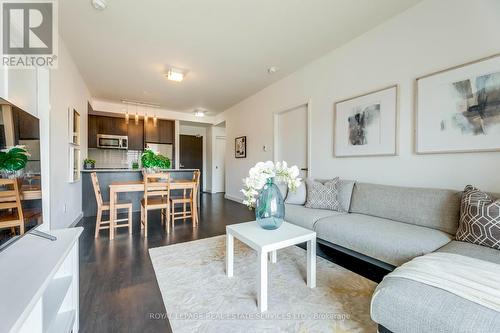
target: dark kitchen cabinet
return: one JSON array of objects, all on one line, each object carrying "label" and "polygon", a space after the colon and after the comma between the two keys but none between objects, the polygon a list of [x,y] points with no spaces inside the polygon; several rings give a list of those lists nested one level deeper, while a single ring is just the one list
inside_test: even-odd
[{"label": "dark kitchen cabinet", "polygon": [[116,135],[125,136],[127,135],[127,125],[124,118],[98,116],[97,119],[98,134]]},{"label": "dark kitchen cabinet", "polygon": [[164,120],[158,119],[156,128],[152,119],[148,119],[148,122],[144,125],[145,131],[145,142],[149,143],[174,144],[174,121],[168,120]]},{"label": "dark kitchen cabinet", "polygon": [[18,139],[25,140],[39,139],[40,137],[39,127],[39,123],[36,118],[25,112],[15,112],[17,115],[17,120],[19,131],[19,135]]},{"label": "dark kitchen cabinet", "polygon": [[135,121],[129,121],[128,128],[128,149],[133,150],[143,150],[145,146],[144,141],[144,122],[143,120],[139,120],[139,122],[136,126]]},{"label": "dark kitchen cabinet", "polygon": [[89,115],[88,118],[88,148],[97,148],[97,136],[98,132],[97,119],[98,117],[94,115]]}]

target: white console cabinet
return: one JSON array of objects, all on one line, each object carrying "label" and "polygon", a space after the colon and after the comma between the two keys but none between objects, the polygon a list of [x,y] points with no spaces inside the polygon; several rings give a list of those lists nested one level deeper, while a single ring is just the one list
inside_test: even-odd
[{"label": "white console cabinet", "polygon": [[48,231],[57,238],[56,242],[28,234],[0,253],[0,332],[18,333],[77,333],[79,328],[79,271],[78,240],[83,228],[73,228]]}]

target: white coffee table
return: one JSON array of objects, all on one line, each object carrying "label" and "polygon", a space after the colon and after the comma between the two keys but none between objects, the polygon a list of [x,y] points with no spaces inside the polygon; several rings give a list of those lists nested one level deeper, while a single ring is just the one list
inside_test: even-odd
[{"label": "white coffee table", "polygon": [[277,263],[277,250],[302,243],[307,242],[307,286],[314,289],[316,285],[316,232],[285,222],[277,230],[266,230],[261,228],[256,221],[243,223],[226,226],[226,273],[228,277],[233,277],[234,243],[234,237],[241,241],[253,249],[258,252],[259,262],[258,281],[259,279],[258,302],[258,307],[261,312],[267,311],[268,255],[272,263]]}]

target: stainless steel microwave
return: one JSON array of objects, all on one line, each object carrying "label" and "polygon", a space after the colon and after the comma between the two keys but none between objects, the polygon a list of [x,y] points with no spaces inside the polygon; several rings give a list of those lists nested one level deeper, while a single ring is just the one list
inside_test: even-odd
[{"label": "stainless steel microwave", "polygon": [[128,149],[128,137],[126,136],[110,135],[102,134],[98,134],[97,137],[97,147],[99,148],[120,149]]}]

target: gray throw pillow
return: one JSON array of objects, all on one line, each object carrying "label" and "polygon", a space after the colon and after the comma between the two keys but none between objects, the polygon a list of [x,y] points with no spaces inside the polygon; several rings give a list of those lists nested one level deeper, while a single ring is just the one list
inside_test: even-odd
[{"label": "gray throw pillow", "polygon": [[[350,208],[352,195],[354,186],[355,185],[355,181],[351,180],[340,179],[338,185],[338,200],[340,203],[344,212],[349,212]],[[332,181],[332,179],[316,179],[316,181],[318,181],[324,184],[330,181]]]},{"label": "gray throw pillow", "polygon": [[344,211],[338,199],[339,181],[338,177],[334,179],[323,184],[319,182],[312,180],[307,180],[307,198],[305,206],[306,208],[323,209],[332,210],[342,212]]},{"label": "gray throw pillow", "polygon": [[500,250],[500,200],[495,201],[487,194],[468,184],[464,190],[461,201],[461,213],[458,230],[456,234],[456,240],[489,247]]},{"label": "gray throw pillow", "polygon": [[298,188],[294,191],[288,191],[285,202],[287,204],[300,205],[304,205],[306,201],[306,196],[307,194],[306,189],[306,185],[304,181],[302,181]]}]

